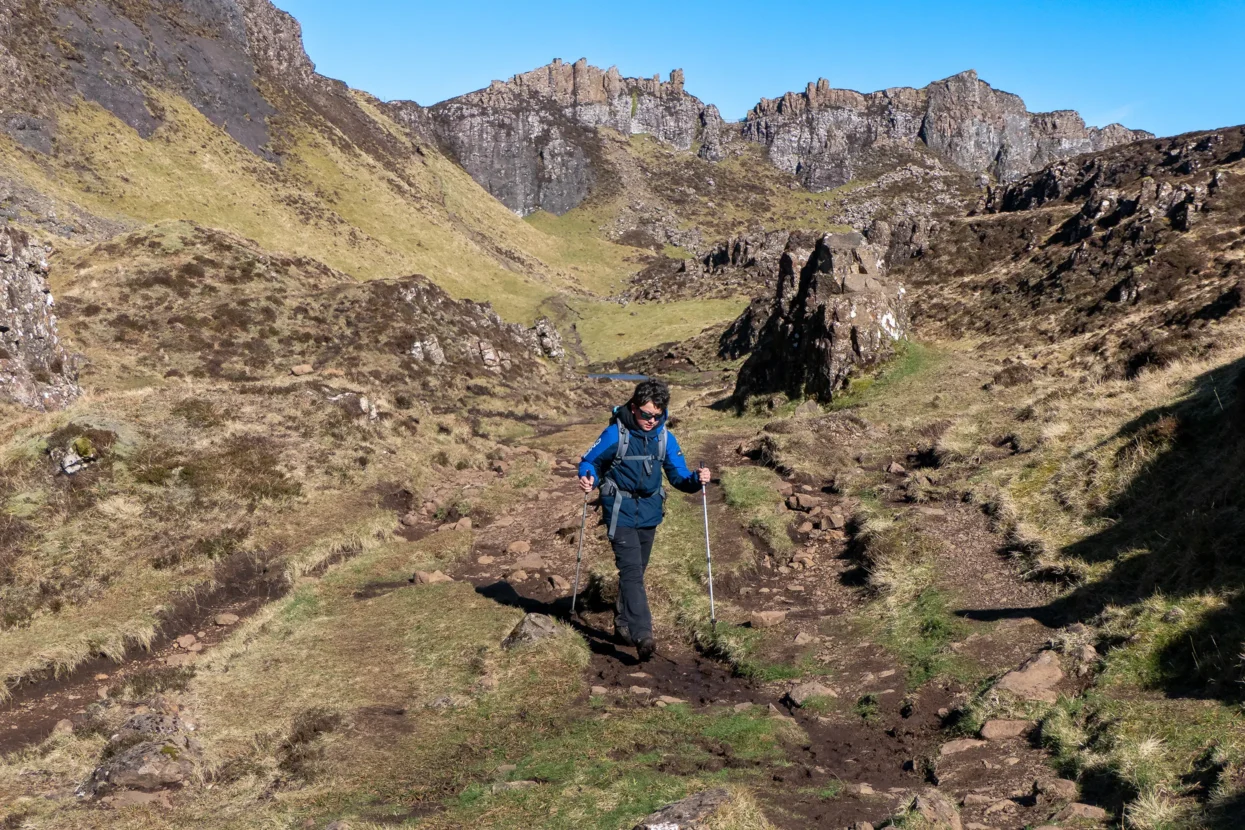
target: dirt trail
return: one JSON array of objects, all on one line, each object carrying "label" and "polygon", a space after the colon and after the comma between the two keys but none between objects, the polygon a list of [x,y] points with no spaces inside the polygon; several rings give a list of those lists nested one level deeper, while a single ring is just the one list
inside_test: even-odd
[{"label": "dirt trail", "polygon": [[[828,684],[838,694],[838,716],[824,717],[794,706],[787,696],[792,681],[764,683],[734,675],[728,665],[706,656],[666,631],[657,658],[639,664],[632,649],[614,644],[611,611],[581,594],[581,619],[574,624],[592,648],[587,684],[620,707],[658,705],[663,696],[693,705],[759,706],[798,723],[808,740],[788,748],[789,766],[771,770],[773,785],[761,793],[771,821],[781,828],[845,828],[860,820],[881,824],[924,788],[934,783],[961,807],[965,823],[1002,830],[1043,823],[1052,810],[1032,797],[1033,781],[1054,779],[1046,754],[1024,738],[978,743],[943,757],[942,746],[959,737],[945,729],[948,712],[970,692],[953,681],[935,681],[916,691],[907,689],[904,666],[861,630],[857,613],[870,601],[841,535],[829,535],[814,544],[817,566],[794,572],[772,556],[723,508],[720,489],[712,488],[715,563],[747,561],[740,577],[717,581],[718,594],[741,614],[773,607],[788,611],[784,625],[793,638],[801,632],[817,638],[817,661],[829,670]],[[557,464],[555,482],[543,497],[478,530],[471,558],[452,576],[472,582],[481,594],[517,608],[567,618],[570,589],[555,587],[556,578],[573,581],[580,499],[570,458]],[[997,552],[1001,545],[978,510],[956,502],[911,509],[949,544],[939,571],[960,611],[1033,607],[1046,603],[1050,591],[1024,582]],[[1002,671],[1025,659],[1050,635],[1045,625],[1021,615],[1002,624],[969,620],[970,632],[955,648]],[[705,450],[714,467],[740,465],[741,459],[729,450],[737,440],[718,440]],[[518,567],[532,552],[540,555],[541,568]],[[509,553],[514,541],[530,541],[531,553]],[[869,700],[867,718],[853,714]],[[595,533],[595,516],[589,516],[589,534]],[[662,555],[660,530],[654,556]]]},{"label": "dirt trail", "polygon": [[[794,705],[788,696],[794,681],[762,682],[733,674],[731,666],[703,654],[670,632],[659,632],[660,653],[645,664],[612,639],[612,611],[588,590],[582,594],[581,618],[574,623],[592,651],[586,684],[617,708],[661,705],[676,699],[692,706],[762,707],[773,717],[792,719],[808,738],[787,745],[787,764],[767,769],[773,782],[760,793],[771,821],[780,828],[845,828],[860,820],[880,824],[932,784],[960,805],[966,827],[1017,828],[1044,823],[1053,810],[1032,797],[1033,780],[1054,778],[1045,754],[1024,737],[968,744],[944,756],[946,744],[960,737],[945,730],[948,712],[970,692],[953,681],[935,681],[909,690],[904,665],[877,643],[861,619],[870,600],[842,533],[825,533],[815,538],[793,531],[798,549],[811,553],[815,565],[795,569],[757,540],[724,505],[720,488],[711,486],[715,563],[736,566],[737,576],[718,580],[718,595],[741,623],[754,610],[785,609],[781,632],[793,645],[766,656],[791,661],[810,650],[834,696],[833,710],[819,713]],[[1048,602],[1050,590],[1024,582],[998,552],[1001,546],[979,511],[965,504],[950,503],[902,507],[945,542],[938,576],[970,630],[954,648],[984,665],[1006,670],[1038,649],[1051,632],[1030,610]],[[551,487],[475,529],[472,554],[449,575],[470,582],[481,595],[523,610],[567,618],[582,500],[571,459],[559,460]],[[139,672],[159,666],[179,648],[166,638],[155,649],[121,664],[88,665],[64,680],[38,685],[0,710],[0,752],[41,741],[61,717],[80,717],[92,700]],[[262,593],[226,596],[165,629],[173,634],[196,630],[205,650],[228,632],[206,622],[223,610],[246,616],[277,595],[270,586]],[[750,463],[732,453],[738,436],[724,436],[705,447],[706,460],[716,468]],[[747,765],[721,745],[711,766]],[[378,592],[407,589],[407,583],[375,586]],[[529,541],[530,552],[509,551],[515,541]],[[822,493],[821,482],[800,482],[808,492]],[[590,561],[604,555],[604,542],[596,542]],[[432,527],[407,529],[419,536]]]}]

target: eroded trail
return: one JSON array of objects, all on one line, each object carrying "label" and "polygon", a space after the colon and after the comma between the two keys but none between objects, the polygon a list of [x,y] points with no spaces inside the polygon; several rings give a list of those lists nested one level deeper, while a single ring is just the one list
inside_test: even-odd
[{"label": "eroded trail", "polygon": [[[1043,822],[1053,812],[1050,800],[1035,793],[1035,782],[1055,779],[1045,753],[1029,742],[1028,727],[986,742],[949,730],[955,709],[972,692],[961,679],[944,676],[914,684],[904,663],[869,624],[871,596],[844,531],[809,532],[798,511],[792,511],[793,553],[776,554],[725,501],[716,484],[709,503],[720,620],[750,632],[765,624],[762,666],[742,666],[696,647],[684,631],[659,629],[660,653],[645,664],[612,638],[611,559],[596,509],[590,512],[578,618],[571,623],[592,648],[586,685],[612,709],[686,704],[692,707],[758,707],[794,726],[784,761],[768,770],[770,783],[760,789],[768,817],[776,826],[843,828],[862,822],[880,824],[905,808],[917,793],[933,785],[959,806],[967,827],[1021,828]],[[1022,580],[1016,569],[999,555],[1002,544],[976,507],[950,501],[938,504],[896,505],[914,524],[946,541],[935,568],[954,611],[965,620],[951,649],[985,675],[1002,673],[1038,650],[1052,634],[1048,626],[1025,613],[1048,602],[1051,590]],[[503,604],[568,620],[581,502],[571,458],[558,458],[553,485],[537,499],[477,530],[471,558],[452,576],[472,582],[478,592]],[[733,451],[739,435],[714,436],[703,445],[703,454],[718,471],[751,464]],[[833,495],[830,481],[786,484],[787,489],[823,501],[825,512],[851,513],[851,500]],[[728,747],[718,747],[705,770],[757,763],[732,758]],[[677,496],[698,520],[700,496]],[[659,532],[653,560],[663,557],[663,536],[679,532],[666,526]],[[650,579],[650,594],[658,604],[669,600]]]}]

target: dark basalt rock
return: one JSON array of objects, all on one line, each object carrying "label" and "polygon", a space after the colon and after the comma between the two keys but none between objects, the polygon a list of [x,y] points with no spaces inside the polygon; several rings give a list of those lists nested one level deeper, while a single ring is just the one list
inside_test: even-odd
[{"label": "dark basalt rock", "polygon": [[[796,273],[801,251],[789,249],[782,257],[777,290],[751,355],[740,370],[735,392],[736,397],[776,392],[828,401],[858,369],[880,362],[893,354],[894,344],[905,336],[909,325],[904,287],[887,281],[880,270],[877,251],[858,234],[828,234],[817,240],[804,265]],[[750,306],[733,326],[737,340],[754,322],[758,311]]]}]

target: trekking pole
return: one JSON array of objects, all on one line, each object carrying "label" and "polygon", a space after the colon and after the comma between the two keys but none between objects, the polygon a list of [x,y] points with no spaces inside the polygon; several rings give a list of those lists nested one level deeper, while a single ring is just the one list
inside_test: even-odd
[{"label": "trekking pole", "polygon": [[[702,503],[704,510],[704,523],[709,595],[711,611],[711,629],[716,634],[716,616],[714,602],[713,580],[707,505],[707,485],[702,481]],[[704,469],[703,461],[698,469]]]},{"label": "trekking pole", "polygon": [[582,558],[586,520],[586,515],[589,497],[589,493],[585,492],[583,500],[583,509],[581,518],[574,584],[570,613],[570,618],[574,618],[580,575],[580,569]]}]

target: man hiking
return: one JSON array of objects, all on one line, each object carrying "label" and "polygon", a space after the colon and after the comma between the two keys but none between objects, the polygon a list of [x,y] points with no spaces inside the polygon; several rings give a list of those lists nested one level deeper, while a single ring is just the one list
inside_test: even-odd
[{"label": "man hiking", "polygon": [[710,469],[702,467],[695,473],[689,471],[676,438],[665,426],[670,393],[664,382],[650,378],[638,384],[628,404],[615,408],[611,422],[583,458],[578,468],[580,485],[586,494],[599,482],[603,515],[619,573],[618,599],[614,621],[616,635],[624,645],[635,645],[640,660],[649,660],[656,649],[644,580],[657,527],[664,517],[665,489],[662,484],[662,473],[676,489],[693,494],[710,480]]}]

